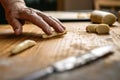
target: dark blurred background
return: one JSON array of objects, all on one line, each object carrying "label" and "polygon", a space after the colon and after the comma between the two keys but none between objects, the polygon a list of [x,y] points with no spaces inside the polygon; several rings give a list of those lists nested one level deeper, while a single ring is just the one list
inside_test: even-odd
[{"label": "dark blurred background", "polygon": [[44,11],[48,10],[46,11],[55,10],[57,9],[57,0],[25,0],[26,5],[29,7],[30,7]]},{"label": "dark blurred background", "polygon": [[[101,10],[105,10],[115,13],[117,15],[116,13],[120,10],[120,0],[25,0],[26,5],[29,7],[30,7],[43,11],[79,11],[77,12],[84,10],[94,10],[96,9]],[[6,19],[5,21],[4,11],[1,5],[0,6],[0,23],[7,23]]]}]

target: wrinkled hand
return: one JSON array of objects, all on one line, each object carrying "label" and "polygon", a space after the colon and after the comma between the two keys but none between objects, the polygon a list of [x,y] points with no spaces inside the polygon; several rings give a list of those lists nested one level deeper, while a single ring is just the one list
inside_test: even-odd
[{"label": "wrinkled hand", "polygon": [[22,26],[24,25],[25,21],[29,21],[34,24],[41,28],[46,34],[50,35],[52,33],[51,28],[52,26],[55,30],[55,31],[59,32],[63,32],[65,29],[65,28],[60,21],[52,17],[48,16],[42,12],[38,10],[31,8],[27,7],[22,3],[17,2],[17,3],[12,4],[10,5],[6,5],[11,8],[5,8],[6,16],[6,18],[8,22],[12,27],[16,35],[18,35],[22,33]]}]

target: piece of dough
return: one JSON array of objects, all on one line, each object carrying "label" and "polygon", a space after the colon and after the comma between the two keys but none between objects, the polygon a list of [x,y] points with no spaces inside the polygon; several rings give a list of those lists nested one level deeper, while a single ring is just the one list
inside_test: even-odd
[{"label": "piece of dough", "polygon": [[111,25],[116,21],[117,17],[113,14],[109,12],[101,11],[96,10],[92,12],[90,17],[91,21],[91,22],[96,23],[102,23],[106,24]]},{"label": "piece of dough", "polygon": [[97,24],[90,24],[86,27],[86,31],[90,33],[95,33],[96,31],[96,27],[99,25]]},{"label": "piece of dough", "polygon": [[53,31],[51,35],[43,34],[42,33],[42,38],[50,38],[63,35],[67,33],[67,31],[65,31],[62,33],[58,33],[55,31]]},{"label": "piece of dough", "polygon": [[86,27],[86,31],[92,33],[104,34],[108,34],[110,30],[109,25],[105,24],[90,24]]},{"label": "piece of dough", "polygon": [[109,26],[106,24],[99,24],[96,28],[96,32],[99,34],[108,34],[110,30]]},{"label": "piece of dough", "polygon": [[24,51],[24,50],[33,46],[37,43],[36,42],[32,40],[26,40],[20,43],[16,46],[13,48],[11,52],[13,53],[11,54],[14,54]]}]

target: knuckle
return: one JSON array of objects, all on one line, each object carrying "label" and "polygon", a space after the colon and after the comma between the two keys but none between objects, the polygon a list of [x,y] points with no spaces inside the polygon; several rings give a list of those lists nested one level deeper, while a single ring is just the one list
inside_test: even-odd
[{"label": "knuckle", "polygon": [[19,15],[23,16],[27,15],[30,16],[35,14],[35,12],[30,8],[25,8],[19,11]]}]

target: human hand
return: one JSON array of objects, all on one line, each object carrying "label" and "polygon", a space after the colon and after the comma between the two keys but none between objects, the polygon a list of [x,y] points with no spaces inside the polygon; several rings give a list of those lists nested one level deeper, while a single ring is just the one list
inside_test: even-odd
[{"label": "human hand", "polygon": [[[65,29],[65,28],[60,21],[52,17],[48,16],[42,12],[38,10],[31,8],[30,8],[26,6],[25,5],[23,1],[21,3],[21,0],[14,0],[17,2],[9,2],[11,1],[15,1],[13,0],[9,0],[7,4],[9,5],[4,5],[6,4],[5,2],[1,4],[4,6],[6,14],[5,13],[6,17],[6,18],[8,22],[12,27],[16,35],[18,35],[22,33],[22,26],[24,25],[25,21],[29,21],[34,24],[41,28],[45,33],[49,35],[52,34],[51,28],[52,26],[55,30],[55,31],[59,32],[63,32]],[[11,4],[8,4],[9,3]]]}]

